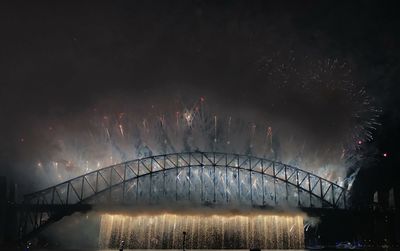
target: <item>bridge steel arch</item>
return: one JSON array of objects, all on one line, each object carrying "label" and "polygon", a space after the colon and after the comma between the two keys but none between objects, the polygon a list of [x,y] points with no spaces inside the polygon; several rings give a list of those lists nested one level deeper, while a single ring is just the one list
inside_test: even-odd
[{"label": "bridge steel arch", "polygon": [[38,232],[50,224],[75,211],[90,210],[90,205],[103,204],[123,204],[128,205],[147,204],[176,201],[187,201],[200,204],[234,204],[258,207],[274,207],[327,208],[344,209],[348,208],[346,189],[326,179],[295,167],[271,160],[245,155],[211,152],[184,152],[152,156],[134,160],[106,167],[77,177],[54,186],[24,196],[23,209],[20,215],[20,237],[25,238]]}]

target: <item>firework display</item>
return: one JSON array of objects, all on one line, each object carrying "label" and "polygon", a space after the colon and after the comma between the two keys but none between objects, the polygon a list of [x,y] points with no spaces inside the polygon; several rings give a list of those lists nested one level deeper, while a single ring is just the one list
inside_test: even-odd
[{"label": "firework display", "polygon": [[[33,126],[35,138],[20,138],[20,146],[25,155],[29,150],[31,155],[21,164],[35,169],[33,173],[36,188],[40,189],[97,169],[129,160],[162,154],[196,151],[208,151],[245,154],[277,161],[295,166],[350,189],[360,167],[357,163],[363,159],[362,145],[372,139],[372,132],[378,124],[376,120],[380,112],[360,85],[354,82],[350,65],[335,59],[313,60],[306,57],[298,59],[292,51],[284,55],[278,54],[261,58],[256,64],[268,86],[265,98],[273,107],[265,107],[265,112],[254,111],[244,112],[215,105],[215,99],[206,100],[205,96],[166,99],[159,95],[153,95],[158,99],[133,100],[124,98],[107,100],[77,114],[61,119],[47,119],[37,122],[38,126]],[[292,107],[296,102],[287,102],[286,97],[293,97],[293,93],[298,97],[299,107]],[[319,118],[305,126],[302,120],[307,120],[307,115]],[[277,105],[275,95],[282,99]],[[33,151],[30,142],[35,144]]]},{"label": "firework display", "polygon": [[400,36],[398,30],[400,20],[396,6],[382,1],[330,1],[283,3],[276,1],[119,1],[96,2],[43,0],[20,4],[4,3],[2,17],[0,93],[1,140],[0,145],[0,250],[49,250],[218,249],[246,249],[252,251],[267,249],[331,250],[338,249],[395,249],[400,246],[400,184],[398,179],[400,128],[399,94]]},{"label": "firework display", "polygon": [[304,248],[303,217],[298,215],[283,216],[271,215],[253,215],[249,216],[235,215],[183,215],[171,214],[149,215],[130,216],[105,214],[101,216],[99,246],[102,248],[113,248],[117,247],[121,240],[125,240],[126,246],[130,248],[159,249],[178,249],[182,247],[183,235],[183,231],[187,231],[188,236],[184,246],[190,249],[204,249],[211,248],[215,249],[228,248],[239,248],[244,249],[248,247],[274,248],[277,249],[295,249]]}]

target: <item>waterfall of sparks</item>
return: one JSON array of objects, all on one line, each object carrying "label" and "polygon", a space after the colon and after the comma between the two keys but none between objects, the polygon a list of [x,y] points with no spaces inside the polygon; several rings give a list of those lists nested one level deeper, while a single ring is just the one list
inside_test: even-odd
[{"label": "waterfall of sparks", "polygon": [[269,215],[234,216],[216,215],[186,215],[168,214],[130,216],[105,214],[101,216],[101,220],[99,244],[100,248],[116,248],[123,239],[125,243],[125,247],[139,249],[181,249],[183,246],[183,232],[186,232],[185,244],[185,248],[190,249],[221,249],[225,248],[236,249],[246,249],[254,247],[265,249],[299,249],[304,248],[304,240],[303,217],[298,215],[287,216]]}]

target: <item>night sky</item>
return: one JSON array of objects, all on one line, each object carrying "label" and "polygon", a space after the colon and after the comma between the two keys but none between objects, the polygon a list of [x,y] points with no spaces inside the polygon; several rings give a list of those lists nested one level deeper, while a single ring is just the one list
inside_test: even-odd
[{"label": "night sky", "polygon": [[[261,1],[147,1],[48,1],[4,2],[0,4],[0,113],[1,119],[0,174],[13,177],[13,162],[19,158],[20,137],[30,133],[32,119],[53,117],[67,117],[89,108],[99,100],[121,96],[136,98],[150,97],[155,93],[173,97],[177,95],[194,97],[211,96],[219,106],[242,106],[261,111],[266,110],[291,114],[296,120],[317,123],[318,117],[303,118],[293,111],[291,101],[297,97],[297,93],[288,93],[285,97],[287,104],[280,110],[271,109],[271,103],[278,104],[280,96],[274,99],[268,87],[259,71],[260,60],[273,55],[284,61],[287,54],[294,54],[299,58],[335,58],[349,62],[357,80],[364,87],[376,106],[382,110],[379,120],[381,124],[374,133],[374,140],[365,144],[379,150],[372,153],[375,161],[362,169],[356,182],[358,194],[369,197],[377,189],[387,189],[397,185],[399,160],[398,156],[400,136],[398,129],[400,125],[399,101],[400,61],[400,19],[396,6],[385,1],[300,1],[290,4],[274,4]],[[302,102],[302,107],[313,110],[313,105]],[[387,151],[388,157],[381,156]]]}]

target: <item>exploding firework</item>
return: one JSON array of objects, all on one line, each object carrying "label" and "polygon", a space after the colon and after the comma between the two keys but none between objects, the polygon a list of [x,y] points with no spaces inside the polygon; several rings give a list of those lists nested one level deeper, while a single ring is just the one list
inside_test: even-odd
[{"label": "exploding firework", "polygon": [[[314,114],[316,127],[328,126],[326,131],[336,138],[336,143],[343,149],[340,158],[342,161],[341,165],[347,167],[352,167],[346,178],[342,179],[337,177],[339,184],[351,186],[359,170],[358,163],[365,158],[365,153],[362,148],[363,144],[373,141],[373,133],[379,125],[378,118],[382,111],[374,105],[374,101],[367,93],[364,87],[359,83],[352,68],[348,62],[339,60],[335,58],[320,59],[316,60],[309,56],[300,55],[294,51],[290,51],[286,53],[277,53],[268,57],[262,57],[258,63],[259,71],[263,73],[269,83],[272,83],[274,88],[281,89],[285,89],[284,93],[294,92],[304,100],[309,100],[309,112],[313,111],[312,106],[320,107],[316,117]],[[328,165],[320,166],[320,169],[333,168]],[[328,175],[328,178],[335,179],[335,177]],[[324,139],[324,136],[320,136],[319,140]]]},{"label": "exploding firework", "polygon": [[[359,148],[362,143],[372,141],[373,137],[373,132],[379,124],[378,119],[381,110],[375,106],[372,99],[361,84],[357,82],[352,69],[347,62],[329,58],[322,60],[314,60],[307,56],[298,56],[294,51],[290,51],[287,56],[279,53],[270,57],[263,57],[259,62],[259,70],[264,73],[269,83],[272,83],[275,88],[281,89],[285,89],[284,93],[289,93],[294,92],[304,100],[309,100],[312,105],[322,106],[320,117],[324,119],[327,115],[333,122],[328,123],[328,126],[339,127],[337,131],[343,130],[341,142],[344,149],[351,151]],[[319,127],[324,124],[316,121]]]},{"label": "exploding firework", "polygon": [[[141,101],[136,102],[119,101],[105,102],[72,117],[53,120],[34,132],[41,140],[32,140],[34,144],[36,180],[40,181],[36,188],[54,184],[87,172],[124,161],[159,154],[190,151],[211,151],[247,154],[279,161],[305,169],[325,178],[350,187],[356,173],[349,173],[347,169],[363,156],[359,148],[364,142],[372,141],[372,132],[378,124],[376,120],[379,114],[372,101],[364,89],[359,87],[353,79],[352,71],[348,64],[329,59],[317,61],[303,57],[299,65],[295,56],[290,54],[289,59],[282,63],[282,55],[263,59],[258,63],[269,87],[264,98],[269,99],[275,110],[271,111],[266,107],[265,112],[256,112],[236,113],[234,109],[217,109],[206,101],[204,97],[196,98],[194,102],[168,102],[160,98],[156,105]],[[312,121],[306,130],[302,126],[303,116]],[[280,106],[274,105],[277,98],[282,100]],[[29,145],[25,137],[23,145]],[[289,95],[293,100],[285,100]]]}]

